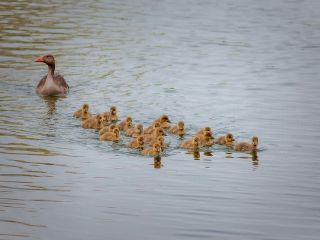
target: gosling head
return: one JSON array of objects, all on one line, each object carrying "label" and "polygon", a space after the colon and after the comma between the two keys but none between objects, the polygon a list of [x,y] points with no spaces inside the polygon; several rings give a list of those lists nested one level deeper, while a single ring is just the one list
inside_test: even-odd
[{"label": "gosling head", "polygon": [[162,115],[160,118],[160,122],[163,123],[168,122],[166,123],[171,123],[171,121],[169,119],[168,115]]},{"label": "gosling head", "polygon": [[96,121],[97,119],[98,124],[100,124],[102,120],[102,118],[101,114],[97,114],[96,117]]},{"label": "gosling head", "polygon": [[143,146],[144,144],[144,137],[142,136],[138,136],[137,139],[137,143],[140,145],[138,146]]},{"label": "gosling head", "polygon": [[103,121],[108,122],[110,120],[109,115],[107,112],[105,113],[103,113],[102,118]]},{"label": "gosling head", "polygon": [[115,106],[111,106],[110,109],[111,116],[112,115],[116,115],[117,113],[117,108]]},{"label": "gosling head", "polygon": [[115,124],[111,124],[109,127],[109,131],[113,131],[116,127],[116,125]]},{"label": "gosling head", "polygon": [[126,123],[132,123],[132,117],[131,116],[127,116],[126,119]]},{"label": "gosling head", "polygon": [[205,127],[203,130],[205,131],[212,132],[211,128],[209,127]]},{"label": "gosling head", "polygon": [[159,128],[161,126],[159,121],[156,121],[153,126],[153,128]]},{"label": "gosling head", "polygon": [[178,129],[180,130],[184,130],[184,122],[183,121],[179,121],[178,124]]},{"label": "gosling head", "polygon": [[233,143],[235,140],[232,134],[231,133],[227,133],[225,137],[225,139],[227,143]]},{"label": "gosling head", "polygon": [[118,128],[116,126],[112,131],[114,136],[117,137],[119,137],[120,132]]},{"label": "gosling head", "polygon": [[258,137],[257,136],[253,136],[252,139],[252,145],[254,149],[256,149],[258,145]]},{"label": "gosling head", "polygon": [[136,127],[137,131],[138,134],[142,134],[143,132],[143,125],[142,124],[138,124]]},{"label": "gosling head", "polygon": [[87,104],[83,104],[82,109],[83,113],[86,114],[87,114],[89,109],[89,105]]},{"label": "gosling head", "polygon": [[161,128],[157,128],[155,132],[155,135],[158,136],[163,136],[165,134],[163,129]]},{"label": "gosling head", "polygon": [[213,137],[211,132],[207,131],[204,133],[204,137],[207,139],[212,139]]}]

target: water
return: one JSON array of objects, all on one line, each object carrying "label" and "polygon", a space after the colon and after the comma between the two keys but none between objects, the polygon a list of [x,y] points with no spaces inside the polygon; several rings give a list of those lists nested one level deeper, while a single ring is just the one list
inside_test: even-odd
[{"label": "water", "polygon": [[[319,131],[320,98],[319,89],[320,36],[319,1],[255,1],[251,0],[205,1],[95,1],[91,3],[72,1],[34,3],[22,0],[17,2],[0,2],[0,25],[1,56],[0,61],[0,135],[0,239],[225,239],[318,239],[320,222]],[[118,106],[121,119],[129,114],[137,121],[146,125],[164,112],[175,122],[184,119],[190,135],[199,128],[208,125],[215,129],[215,136],[231,131],[238,140],[247,140],[253,135],[259,136],[260,144],[257,159],[247,154],[231,152],[216,146],[205,153],[201,151],[199,160],[178,147],[179,141],[169,135],[170,149],[160,162],[127,149],[123,146],[98,141],[95,131],[80,129],[78,120],[72,118],[72,113],[85,102],[89,103],[93,112],[104,111],[112,105]],[[72,89],[66,98],[43,98],[35,94],[35,86],[47,70],[46,65],[32,61],[45,53],[52,53],[56,58],[57,70],[65,76]]]}]

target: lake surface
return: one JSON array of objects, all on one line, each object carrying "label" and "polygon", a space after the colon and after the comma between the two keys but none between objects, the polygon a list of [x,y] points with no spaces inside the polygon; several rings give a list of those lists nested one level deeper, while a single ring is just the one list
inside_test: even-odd
[{"label": "lake surface", "polygon": [[[0,159],[0,239],[229,239],[319,239],[320,231],[320,140],[320,41],[320,1],[256,1],[252,0],[202,1],[94,1],[90,3],[75,1],[21,1],[15,2],[0,2]],[[218,146],[200,152],[200,157],[179,148],[179,140],[169,135],[165,139],[171,146],[160,162],[123,147],[127,138],[120,145],[97,141],[97,132],[80,128],[80,122],[72,117],[72,113],[84,103],[90,103],[92,113],[105,111],[112,105],[117,105],[121,119],[130,114],[138,122],[146,126],[163,113],[167,113],[173,122],[184,119],[190,136],[200,127],[211,126],[216,136],[232,131],[237,141],[248,140],[254,135],[259,136],[260,144],[257,156],[233,152]],[[44,98],[35,94],[35,86],[48,69],[43,63],[33,63],[34,58],[50,52],[56,57],[56,69],[65,76],[71,88],[69,95],[64,98]]]}]

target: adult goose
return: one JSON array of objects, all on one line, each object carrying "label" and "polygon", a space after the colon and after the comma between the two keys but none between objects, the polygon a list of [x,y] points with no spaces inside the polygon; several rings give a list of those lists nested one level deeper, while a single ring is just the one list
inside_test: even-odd
[{"label": "adult goose", "polygon": [[36,88],[36,92],[39,94],[46,95],[56,95],[67,94],[69,90],[69,87],[64,78],[62,75],[54,73],[55,69],[55,61],[53,56],[49,54],[46,54],[46,55],[39,57],[34,61],[37,62],[43,62],[47,64],[48,66],[48,74],[41,79]]}]

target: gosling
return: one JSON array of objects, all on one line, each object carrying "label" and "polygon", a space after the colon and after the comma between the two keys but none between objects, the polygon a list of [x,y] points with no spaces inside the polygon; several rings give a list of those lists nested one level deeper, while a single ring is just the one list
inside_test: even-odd
[{"label": "gosling", "polygon": [[142,136],[138,136],[138,137],[129,142],[127,145],[129,148],[142,149],[144,148],[144,137]]},{"label": "gosling", "polygon": [[142,152],[143,155],[156,156],[160,156],[161,154],[161,147],[159,143],[155,143],[151,148],[144,149]]},{"label": "gosling", "polygon": [[91,117],[91,113],[89,111],[89,105],[87,104],[83,104],[82,107],[75,112],[74,112],[73,116],[77,118],[81,118],[83,120],[87,119]]},{"label": "gosling", "polygon": [[253,152],[257,150],[258,142],[258,138],[257,136],[253,136],[251,140],[251,143],[243,142],[241,142],[235,145],[234,149],[235,151],[248,152]]},{"label": "gosling", "polygon": [[126,135],[133,137],[136,137],[143,134],[143,125],[141,124],[136,125],[134,128],[130,128],[126,130]]},{"label": "gosling", "polygon": [[119,130],[122,131],[126,131],[128,129],[133,127],[133,123],[132,118],[133,117],[127,116],[125,120],[121,121],[118,125]]},{"label": "gosling", "polygon": [[233,145],[235,140],[234,139],[233,135],[231,133],[227,133],[225,136],[221,136],[214,142],[217,144],[222,145],[226,145],[228,146]]},{"label": "gosling", "polygon": [[199,137],[196,136],[192,138],[192,139],[184,141],[180,146],[181,147],[187,149],[191,149],[196,150],[200,149],[199,148],[200,143],[199,145],[200,140]]},{"label": "gosling", "polygon": [[176,125],[172,126],[169,130],[170,133],[175,134],[181,136],[183,136],[185,133],[185,126],[183,121],[179,121]]},{"label": "gosling", "polygon": [[120,132],[118,128],[114,128],[112,132],[107,132],[105,133],[99,137],[99,140],[105,140],[109,141],[118,142],[120,139]]},{"label": "gosling", "polygon": [[98,114],[94,117],[92,117],[83,121],[81,125],[83,128],[90,129],[100,129],[102,126],[102,119],[101,114]]}]

